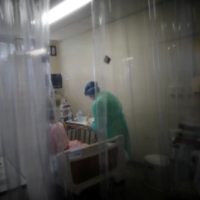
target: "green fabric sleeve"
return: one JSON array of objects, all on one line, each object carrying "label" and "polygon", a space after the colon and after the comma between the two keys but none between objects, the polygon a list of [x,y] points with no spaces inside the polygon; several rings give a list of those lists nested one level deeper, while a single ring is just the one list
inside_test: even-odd
[{"label": "green fabric sleeve", "polygon": [[102,98],[98,98],[97,101],[96,99],[92,106],[92,110],[94,118],[94,122],[92,123],[91,127],[94,131],[98,131],[102,129],[103,129],[107,128],[105,126],[105,121],[104,121],[106,117],[105,116],[106,112],[105,111],[105,106],[107,105],[104,105],[103,100]]}]

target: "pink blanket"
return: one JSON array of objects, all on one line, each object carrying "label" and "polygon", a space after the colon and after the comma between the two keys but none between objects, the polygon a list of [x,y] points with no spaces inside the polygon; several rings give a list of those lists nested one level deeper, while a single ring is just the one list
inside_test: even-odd
[{"label": "pink blanket", "polygon": [[52,149],[54,153],[58,153],[69,149],[74,147],[81,146],[88,146],[88,144],[82,143],[83,142],[77,140],[71,141],[70,142],[67,136],[66,131],[62,123],[59,122],[54,124],[53,125],[51,129],[51,133]]}]

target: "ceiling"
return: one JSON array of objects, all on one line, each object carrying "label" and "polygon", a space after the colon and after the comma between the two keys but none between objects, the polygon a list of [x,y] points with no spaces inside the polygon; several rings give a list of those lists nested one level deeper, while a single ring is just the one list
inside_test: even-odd
[{"label": "ceiling", "polygon": [[80,34],[91,29],[91,21],[86,19],[91,16],[91,6],[92,5],[88,4],[87,5],[81,8],[69,15],[68,15],[60,20],[50,25],[50,39],[53,40],[63,40],[73,36],[76,35]]},{"label": "ceiling", "polygon": [[[100,16],[100,10],[97,5],[100,1],[96,0],[92,6],[91,5],[91,3],[88,4],[67,16],[56,22],[50,25],[50,39],[52,40],[56,40],[58,41],[67,39],[83,33],[88,31],[92,29],[92,25],[96,27],[100,24],[99,19],[102,14]],[[103,16],[105,17],[105,22],[106,24],[113,21],[136,12],[145,8],[146,10],[148,7],[148,1],[146,0],[140,0],[136,1],[130,0],[106,0],[104,8],[105,8]],[[50,7],[51,8],[64,0],[51,0]],[[92,7],[93,11],[93,18],[94,22],[92,23],[91,11],[91,7]],[[157,2],[162,0],[158,0],[154,2]],[[101,11],[102,12],[102,8]]]},{"label": "ceiling", "polygon": [[[98,27],[100,24],[101,18],[105,18],[105,24],[119,19],[123,17],[139,11],[144,9],[148,9],[148,0],[108,0],[104,1],[104,9],[100,8],[99,4],[103,1],[98,0],[94,0],[91,7],[91,2],[76,11],[57,21],[50,25],[50,40],[55,40],[59,41],[67,39],[91,30],[94,27]],[[13,27],[13,35],[20,37],[21,33],[19,24],[13,24],[17,27]],[[50,0],[50,9],[58,4],[64,0]],[[6,36],[6,29],[0,29],[0,37]],[[161,1],[166,1],[164,0],[155,0],[149,2],[153,2],[157,3]],[[1,18],[0,23],[1,25]]]}]

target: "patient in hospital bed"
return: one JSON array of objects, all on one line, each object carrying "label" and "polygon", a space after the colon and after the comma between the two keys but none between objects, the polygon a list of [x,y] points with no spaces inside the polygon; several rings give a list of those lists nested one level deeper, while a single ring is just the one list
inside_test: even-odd
[{"label": "patient in hospital bed", "polygon": [[83,143],[80,141],[76,140],[70,141],[67,136],[66,131],[63,124],[60,122],[56,122],[58,123],[54,123],[51,128],[51,141],[53,153],[59,153],[66,150],[76,147],[84,147],[89,145],[87,144]]}]

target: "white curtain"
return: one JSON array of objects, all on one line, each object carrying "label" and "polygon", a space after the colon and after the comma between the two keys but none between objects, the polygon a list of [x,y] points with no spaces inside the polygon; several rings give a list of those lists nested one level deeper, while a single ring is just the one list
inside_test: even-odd
[{"label": "white curtain", "polygon": [[[14,193],[8,192],[7,198],[12,199],[52,199],[52,192],[50,189],[52,181],[52,177],[49,162],[50,154],[48,141],[49,135],[49,124],[48,109],[52,108],[53,98],[51,92],[51,84],[49,76],[49,58],[48,54],[49,44],[49,36],[48,24],[43,24],[42,17],[48,10],[48,1],[21,0],[17,1],[6,0],[0,2],[0,27],[1,25],[0,35],[0,110],[1,114],[0,127],[0,155],[3,160],[5,167],[5,177],[4,184],[1,182],[1,188],[3,191],[13,191],[10,189],[20,188]],[[27,194],[20,186],[27,186]]]}]

